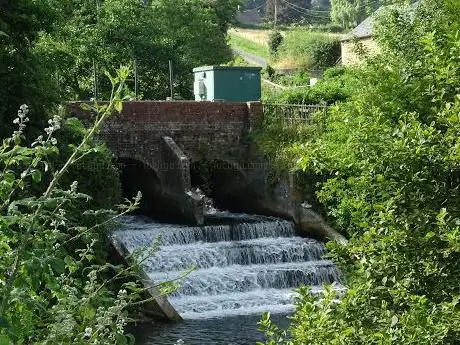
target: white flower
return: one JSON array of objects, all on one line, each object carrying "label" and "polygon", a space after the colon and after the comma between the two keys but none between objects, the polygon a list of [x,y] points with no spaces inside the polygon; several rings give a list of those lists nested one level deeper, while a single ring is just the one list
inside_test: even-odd
[{"label": "white flower", "polygon": [[71,192],[76,192],[78,185],[78,181],[73,181],[70,187]]},{"label": "white flower", "polygon": [[85,330],[84,337],[86,338],[90,338],[92,334],[92,329],[91,327],[87,327]]}]

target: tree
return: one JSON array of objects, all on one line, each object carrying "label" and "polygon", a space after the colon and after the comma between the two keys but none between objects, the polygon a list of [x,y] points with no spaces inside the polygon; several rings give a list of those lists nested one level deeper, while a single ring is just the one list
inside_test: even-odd
[{"label": "tree", "polygon": [[331,16],[332,22],[341,26],[349,29],[355,27],[380,7],[388,4],[392,2],[392,0],[381,0],[377,1],[359,0],[331,0]]},{"label": "tree", "polygon": [[[131,0],[109,0],[96,4],[91,0],[80,0],[63,4],[62,15],[56,30],[53,34],[43,36],[39,44],[39,51],[48,63],[49,68],[54,68],[59,75],[61,92],[66,99],[87,99],[95,95],[94,75],[96,78],[96,86],[98,90],[98,98],[106,98],[111,86],[104,82],[103,74],[106,69],[110,70],[121,64],[135,64],[137,68],[140,96],[149,99],[164,99],[169,93],[168,60],[172,60],[174,65],[176,90],[184,97],[190,97],[192,86],[192,68],[204,64],[217,64],[231,60],[231,51],[226,42],[226,30],[234,15],[238,0],[220,0],[216,1],[200,0],[161,0],[152,1],[147,4]],[[211,50],[212,54],[203,53]]]},{"label": "tree", "polygon": [[1,123],[0,136],[3,137],[12,130],[12,122],[19,106],[26,101],[34,113],[29,128],[37,130],[43,126],[47,119],[46,110],[54,104],[57,100],[56,84],[33,50],[40,31],[50,30],[55,16],[53,9],[44,2],[39,1],[23,0],[14,1],[8,0],[1,3],[0,30],[3,34],[0,35],[0,123]]}]

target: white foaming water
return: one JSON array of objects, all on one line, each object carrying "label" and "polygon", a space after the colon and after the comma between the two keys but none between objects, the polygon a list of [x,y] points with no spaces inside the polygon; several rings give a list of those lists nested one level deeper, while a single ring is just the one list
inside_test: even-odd
[{"label": "white foaming water", "polygon": [[311,285],[313,292],[318,292],[323,284],[340,283],[340,274],[331,261],[322,259],[325,252],[324,246],[316,240],[296,237],[293,223],[276,218],[218,212],[210,217],[210,225],[199,227],[157,223],[143,217],[125,217],[124,228],[113,235],[131,252],[140,247],[148,246],[160,236],[163,244],[157,255],[147,261],[144,268],[154,283],[176,278],[192,265],[196,269],[178,282],[181,287],[170,296],[170,302],[184,319],[205,319],[257,314],[267,311],[274,313],[287,313],[293,309],[293,290],[303,285]]}]

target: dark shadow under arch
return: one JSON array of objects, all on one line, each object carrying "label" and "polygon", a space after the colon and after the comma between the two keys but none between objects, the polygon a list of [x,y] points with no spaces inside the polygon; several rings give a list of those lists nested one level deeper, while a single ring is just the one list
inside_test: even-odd
[{"label": "dark shadow under arch", "polygon": [[246,179],[243,173],[238,167],[231,163],[220,160],[202,160],[197,162],[193,162],[190,167],[191,180],[192,186],[200,188],[206,195],[214,200],[215,205],[218,209],[227,210],[234,212],[243,212],[247,211],[247,203],[248,191],[246,185]]},{"label": "dark shadow under arch", "polygon": [[164,192],[160,178],[155,170],[146,164],[136,159],[128,158],[118,158],[123,197],[131,199],[136,196],[138,191],[141,191],[142,197],[140,207],[134,213],[148,216],[159,221],[180,223],[185,221],[182,218],[182,214]]}]

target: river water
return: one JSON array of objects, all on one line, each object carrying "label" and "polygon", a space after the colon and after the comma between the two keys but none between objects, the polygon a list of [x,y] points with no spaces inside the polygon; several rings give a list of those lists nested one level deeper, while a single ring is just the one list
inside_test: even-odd
[{"label": "river water", "polygon": [[340,283],[340,275],[332,262],[323,258],[325,251],[323,244],[315,240],[296,237],[293,222],[276,218],[223,212],[218,212],[207,217],[206,226],[198,227],[159,223],[147,218],[131,216],[124,219],[124,227],[114,234],[131,253],[139,247],[148,246],[157,238],[161,237],[162,246],[155,256],[146,262],[144,269],[154,282],[158,282],[173,279],[193,265],[194,271],[180,281],[180,286],[168,299],[185,320],[178,323],[157,323],[143,326],[138,329],[138,342],[144,344],[175,344],[179,338],[186,344],[252,344],[263,339],[257,328],[261,313],[270,311],[275,321],[283,325],[289,323],[285,316],[293,311],[293,290],[303,284],[312,286],[313,291],[318,291],[324,283]]}]

